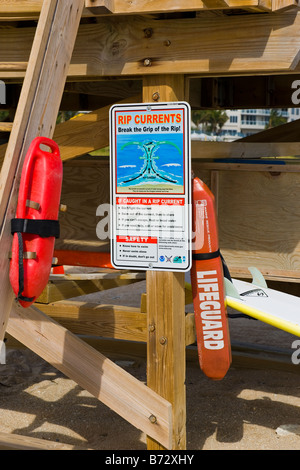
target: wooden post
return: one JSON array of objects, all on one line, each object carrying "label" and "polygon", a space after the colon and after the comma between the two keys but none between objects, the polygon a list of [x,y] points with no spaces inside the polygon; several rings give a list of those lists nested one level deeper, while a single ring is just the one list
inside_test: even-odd
[{"label": "wooden post", "polygon": [[20,177],[25,156],[31,142],[36,136],[40,135],[52,138],[70,61],[85,0],[66,1],[52,0],[44,0],[31,52],[19,102],[0,176],[0,219],[2,223],[0,238],[0,296],[1,300],[0,321],[0,340],[3,340],[14,296],[9,280],[9,263],[8,254],[11,247],[10,221],[15,215]]},{"label": "wooden post", "polygon": [[[173,425],[172,438],[172,449],[186,449],[186,406],[185,383],[185,306],[184,273],[147,271],[147,324],[148,328],[147,349],[147,382],[148,386],[172,403],[172,421]],[[175,101],[182,100],[184,96],[184,77],[180,75],[159,75],[143,77],[143,102],[164,101]],[[148,437],[147,444],[149,450],[158,450],[163,448],[158,442]]]}]

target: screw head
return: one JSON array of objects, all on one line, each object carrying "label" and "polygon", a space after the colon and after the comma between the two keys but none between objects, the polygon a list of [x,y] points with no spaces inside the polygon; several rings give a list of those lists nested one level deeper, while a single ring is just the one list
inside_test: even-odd
[{"label": "screw head", "polygon": [[154,101],[158,101],[160,97],[160,96],[159,92],[154,92],[152,96],[152,98]]},{"label": "screw head", "polygon": [[145,38],[151,38],[153,34],[153,29],[151,28],[145,28],[144,31]]},{"label": "screw head", "polygon": [[149,417],[150,422],[154,424],[157,422],[157,419],[155,415],[151,414]]}]

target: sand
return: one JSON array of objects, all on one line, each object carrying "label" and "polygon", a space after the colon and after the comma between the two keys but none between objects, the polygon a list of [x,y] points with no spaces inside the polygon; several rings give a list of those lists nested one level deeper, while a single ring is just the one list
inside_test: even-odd
[{"label": "sand", "polygon": [[[214,382],[204,376],[196,361],[188,361],[186,376],[187,414],[187,449],[196,451],[207,450],[300,450],[300,376],[296,365],[294,372],[287,370],[276,370],[268,366],[258,370],[255,361],[246,367],[233,366],[222,381]],[[33,437],[78,446],[84,449],[107,450],[146,450],[146,436],[69,379],[27,349],[7,350],[6,364],[0,365],[0,432]],[[230,329],[232,342],[279,348],[291,355],[296,351],[291,347],[296,337],[261,322],[244,319],[230,319]],[[129,287],[123,287],[89,295],[89,300],[105,303],[138,306],[141,292],[145,291],[145,282],[140,282]],[[115,361],[140,380],[146,382],[146,366],[144,358],[132,359],[121,356]]]}]

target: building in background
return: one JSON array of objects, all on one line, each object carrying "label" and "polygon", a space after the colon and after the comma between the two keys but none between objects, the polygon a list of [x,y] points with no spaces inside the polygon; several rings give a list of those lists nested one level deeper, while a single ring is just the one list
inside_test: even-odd
[{"label": "building in background", "polygon": [[287,108],[285,109],[279,109],[275,111],[268,109],[253,109],[231,110],[226,110],[226,114],[228,115],[228,121],[223,125],[219,135],[221,140],[231,141],[257,133],[266,129],[271,124],[270,121],[275,113],[277,118],[282,118],[281,123],[278,119],[278,124],[274,123],[269,127],[274,127],[285,122],[290,122],[300,118],[300,108]]},{"label": "building in background", "polygon": [[262,131],[268,128],[276,127],[276,126],[296,120],[300,118],[300,108],[287,108],[283,109],[248,109],[230,110],[222,111],[222,116],[219,118],[215,111],[196,111],[192,112],[192,138],[197,140],[228,141],[233,141]]}]

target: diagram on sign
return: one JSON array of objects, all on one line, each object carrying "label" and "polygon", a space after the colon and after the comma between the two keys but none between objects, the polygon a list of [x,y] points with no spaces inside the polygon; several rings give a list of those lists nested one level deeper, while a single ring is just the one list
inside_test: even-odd
[{"label": "diagram on sign", "polygon": [[142,141],[131,140],[129,136],[121,136],[118,143],[117,192],[120,193],[128,192],[135,193],[137,192],[142,193],[146,192],[182,194],[184,190],[183,186],[184,182],[183,152],[182,149],[182,135],[168,136],[168,138],[156,140],[150,135],[145,135]]}]

